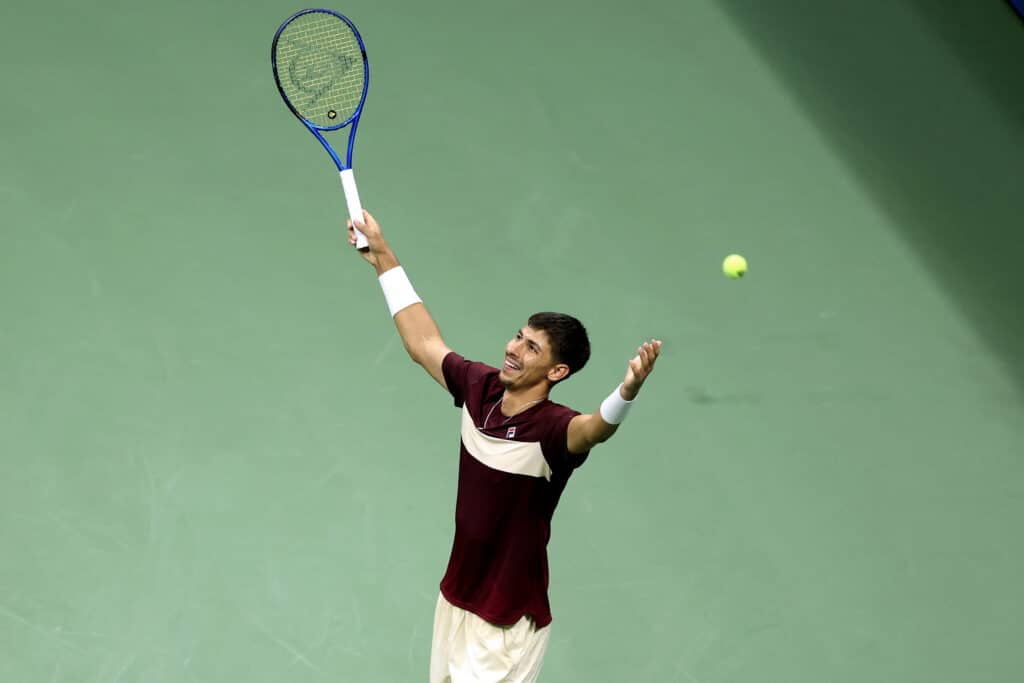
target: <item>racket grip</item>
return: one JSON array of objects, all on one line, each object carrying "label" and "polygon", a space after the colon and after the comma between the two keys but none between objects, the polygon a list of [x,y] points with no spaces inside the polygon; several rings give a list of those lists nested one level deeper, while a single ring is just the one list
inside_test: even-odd
[{"label": "racket grip", "polygon": [[368,248],[368,242],[364,234],[355,227],[356,221],[363,222],[363,212],[352,168],[340,171],[340,176],[350,218],[353,222],[353,227],[356,238],[356,248],[360,250],[364,250]]}]

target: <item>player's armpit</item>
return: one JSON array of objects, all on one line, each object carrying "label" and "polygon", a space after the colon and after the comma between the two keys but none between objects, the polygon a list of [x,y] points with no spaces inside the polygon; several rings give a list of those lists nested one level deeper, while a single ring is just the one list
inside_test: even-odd
[{"label": "player's armpit", "polygon": [[611,437],[617,429],[617,426],[608,424],[600,417],[599,413],[583,414],[573,417],[569,424],[567,432],[567,446],[570,453],[578,454],[586,452]]}]

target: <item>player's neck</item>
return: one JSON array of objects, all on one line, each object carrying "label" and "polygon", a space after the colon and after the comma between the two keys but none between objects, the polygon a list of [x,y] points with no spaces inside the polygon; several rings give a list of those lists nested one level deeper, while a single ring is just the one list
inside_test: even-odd
[{"label": "player's neck", "polygon": [[549,392],[548,387],[542,385],[516,390],[506,388],[502,398],[501,407],[501,412],[507,416],[515,414],[547,399]]}]

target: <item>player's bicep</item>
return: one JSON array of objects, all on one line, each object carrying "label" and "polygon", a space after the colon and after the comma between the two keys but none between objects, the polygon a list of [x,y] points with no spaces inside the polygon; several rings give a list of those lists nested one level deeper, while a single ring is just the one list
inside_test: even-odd
[{"label": "player's bicep", "polygon": [[444,389],[448,389],[443,370],[443,362],[445,358],[451,350],[444,342],[442,338],[430,339],[424,343],[418,358],[418,362],[437,383]]}]

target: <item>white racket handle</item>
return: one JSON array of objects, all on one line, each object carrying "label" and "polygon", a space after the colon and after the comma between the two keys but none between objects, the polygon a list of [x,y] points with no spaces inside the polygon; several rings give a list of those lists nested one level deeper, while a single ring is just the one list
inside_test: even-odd
[{"label": "white racket handle", "polygon": [[364,234],[355,227],[356,221],[363,222],[364,218],[353,171],[349,168],[340,172],[340,176],[346,200],[349,215],[352,221],[356,239],[356,248],[361,250],[367,248],[368,242]]}]

